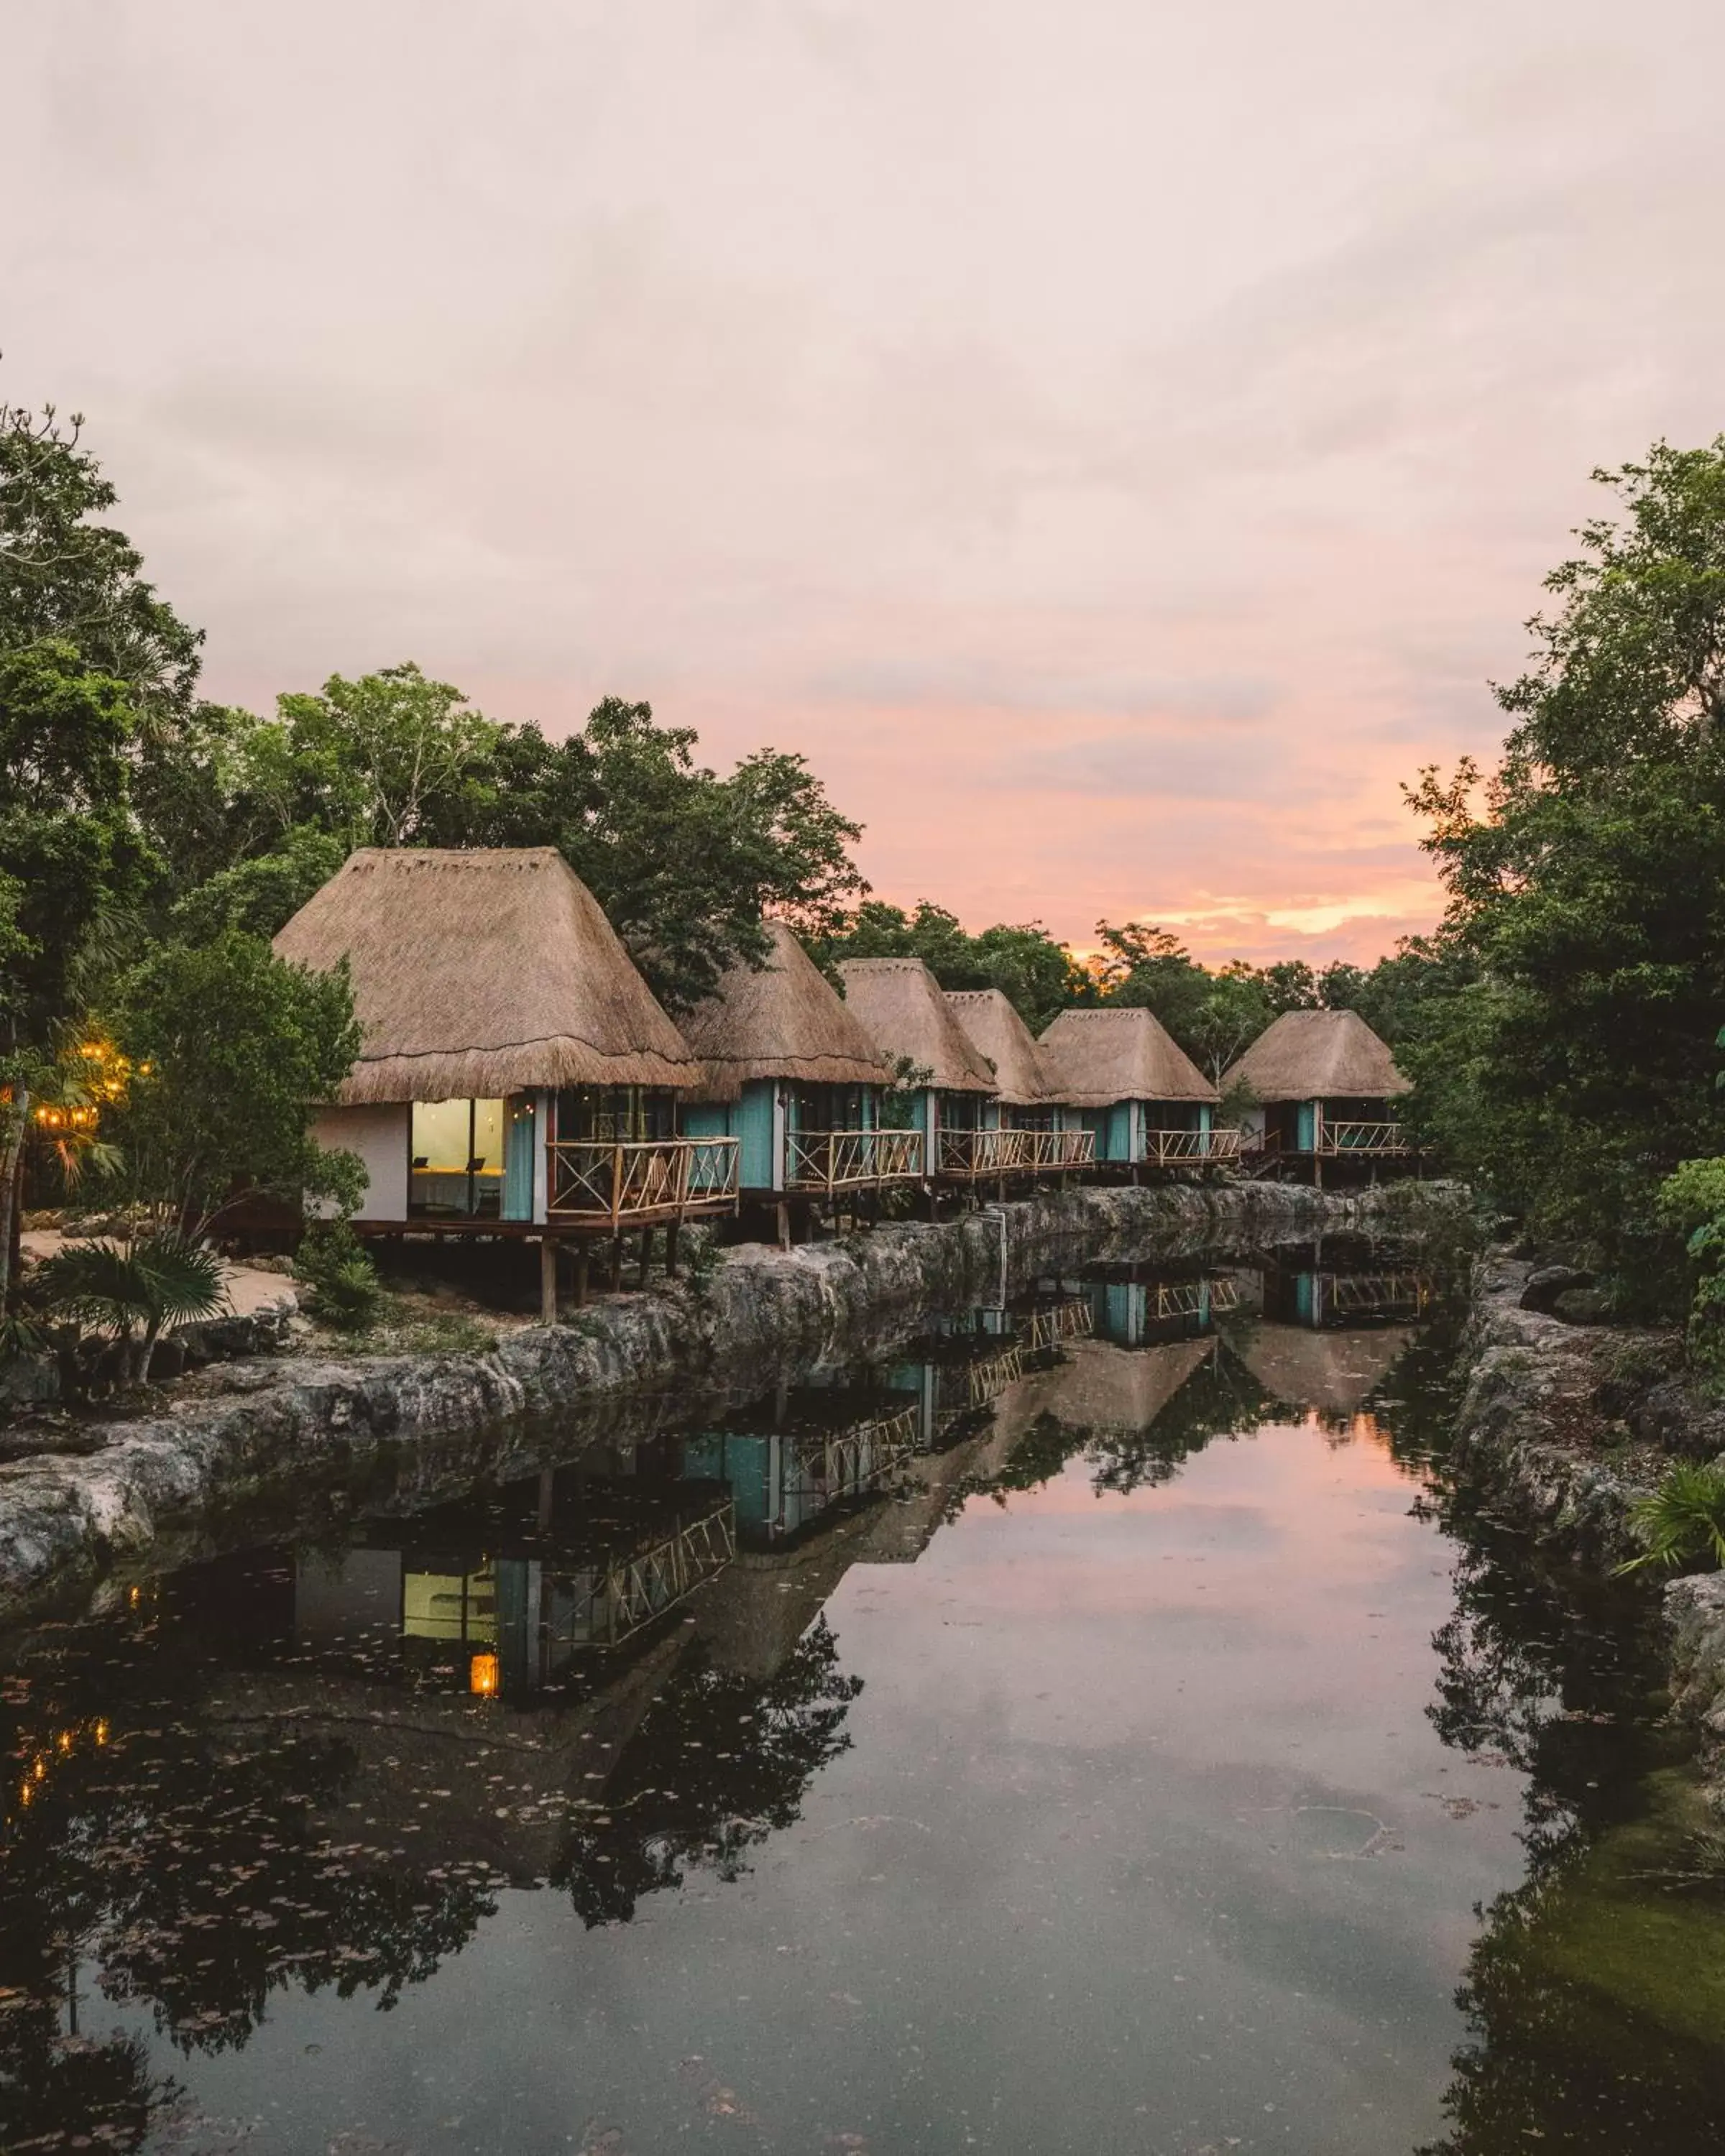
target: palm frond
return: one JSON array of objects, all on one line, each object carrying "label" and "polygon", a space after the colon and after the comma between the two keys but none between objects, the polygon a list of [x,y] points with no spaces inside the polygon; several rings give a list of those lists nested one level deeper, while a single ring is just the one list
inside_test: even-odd
[{"label": "palm frond", "polygon": [[1668,1570],[1706,1562],[1725,1568],[1725,1470],[1712,1463],[1677,1462],[1669,1468],[1657,1489],[1632,1507],[1630,1527],[1642,1545],[1641,1553],[1616,1568],[1622,1573],[1656,1567]]}]

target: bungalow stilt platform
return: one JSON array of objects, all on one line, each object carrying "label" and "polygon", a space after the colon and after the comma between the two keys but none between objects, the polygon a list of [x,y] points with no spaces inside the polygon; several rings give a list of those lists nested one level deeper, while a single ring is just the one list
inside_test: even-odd
[{"label": "bungalow stilt platform", "polygon": [[768,921],[771,952],[761,968],[739,965],[726,973],[714,994],[685,1015],[680,1029],[702,1063],[702,1078],[682,1109],[682,1129],[691,1137],[732,1137],[739,1145],[741,1193],[745,1206],[772,1214],[781,1243],[789,1243],[817,1208],[855,1219],[876,1211],[883,1192],[925,1180],[924,1138],[920,1131],[885,1126],[881,1103],[891,1074],[863,1024],[813,963],[788,926]]},{"label": "bungalow stilt platform", "polygon": [[1040,1046],[1010,1000],[997,987],[981,990],[946,991],[945,1001],[970,1042],[992,1067],[997,1091],[994,1104],[984,1111],[990,1128],[998,1132],[1001,1175],[1005,1180],[1059,1177],[1096,1166],[1096,1134],[1076,1120],[1066,1122],[1059,1085]]},{"label": "bungalow stilt platform", "polygon": [[1192,1175],[1231,1168],[1240,1152],[1240,1132],[1214,1124],[1219,1093],[1147,1009],[1117,1007],[1063,1011],[1040,1037],[1043,1060],[1069,1119],[1092,1132],[1097,1162],[1137,1182],[1147,1169]]},{"label": "bungalow stilt platform", "polygon": [[846,1002],[887,1064],[908,1075],[886,1099],[885,1111],[891,1119],[921,1134],[932,1201],[935,1188],[964,1189],[999,1179],[1012,1149],[1011,1133],[999,1129],[996,1083],[987,1060],[972,1043],[954,1016],[931,971],[916,957],[845,960],[839,966]]},{"label": "bungalow stilt platform", "polygon": [[1397,1117],[1396,1101],[1411,1088],[1385,1043],[1356,1012],[1345,1009],[1303,1009],[1283,1013],[1224,1075],[1224,1090],[1245,1089],[1258,1103],[1244,1113],[1245,1163],[1250,1171],[1322,1183],[1327,1173],[1357,1181],[1411,1166],[1417,1157]]},{"label": "bungalow stilt platform", "polygon": [[620,1281],[624,1235],[639,1233],[644,1274],[653,1232],[665,1229],[667,1263],[675,1266],[677,1231],[686,1219],[734,1215],[739,1201],[739,1144],[732,1136],[679,1136],[675,1103],[702,1082],[702,1066],[633,964],[595,900],[553,848],[481,850],[362,849],[302,907],[275,940],[279,956],[318,971],[348,963],[363,1044],[352,1074],[314,1122],[319,1142],[358,1154],[368,1182],[354,1228],[366,1237],[519,1238],[539,1244],[543,1309],[556,1315],[559,1247],[573,1247],[582,1294],[594,1245],[608,1245],[613,1285]]}]

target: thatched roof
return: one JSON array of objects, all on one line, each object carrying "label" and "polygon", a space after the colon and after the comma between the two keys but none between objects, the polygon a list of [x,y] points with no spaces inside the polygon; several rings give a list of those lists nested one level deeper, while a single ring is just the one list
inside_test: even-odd
[{"label": "thatched roof", "polygon": [[954,1018],[932,974],[920,959],[909,957],[842,961],[839,967],[846,1001],[880,1051],[889,1059],[902,1057],[934,1074],[927,1082],[938,1090],[993,1093],[996,1083],[988,1065]]},{"label": "thatched roof", "polygon": [[1327,1332],[1266,1322],[1255,1327],[1241,1353],[1250,1372],[1277,1400],[1297,1409],[1314,1409],[1322,1414],[1348,1419],[1357,1413],[1415,1337],[1409,1327]]},{"label": "thatched roof", "polygon": [[992,1066],[999,1100],[1009,1106],[1039,1106],[1057,1098],[1037,1043],[1009,999],[997,987],[985,989],[945,992],[945,1000],[972,1045]]},{"label": "thatched roof", "polygon": [[1355,1011],[1343,1009],[1303,1009],[1287,1012],[1277,1018],[1226,1073],[1223,1081],[1224,1090],[1243,1082],[1262,1101],[1390,1097],[1409,1091],[1411,1084],[1397,1068],[1388,1046]]},{"label": "thatched roof", "polygon": [[629,1085],[688,1089],[700,1072],[691,1050],[649,989],[593,897],[553,848],[478,850],[359,850],[288,923],[274,941],[279,956],[318,971],[348,959],[363,1042],[358,1062],[336,1096],[343,1105],[497,1096],[536,1086]]},{"label": "thatched roof", "polygon": [[1144,1432],[1214,1351],[1214,1342],[1201,1338],[1128,1350],[1093,1338],[1070,1342],[1064,1359],[1048,1371],[1032,1373],[1012,1390],[996,1411],[996,1417],[1009,1416],[1019,1436],[1027,1434],[1040,1416],[1048,1414],[1070,1429],[1116,1434]]},{"label": "thatched roof", "polygon": [[706,1068],[701,1099],[734,1101],[749,1080],[784,1078],[811,1084],[882,1084],[888,1075],[883,1059],[859,1019],[815,967],[793,932],[781,921],[766,923],[773,949],[761,970],[741,963],[726,973],[714,993],[684,1017],[681,1030]]},{"label": "thatched roof", "polygon": [[1218,1092],[1147,1009],[1114,1007],[1061,1012],[1040,1038],[1044,1059],[1055,1097],[1065,1105],[1097,1108],[1131,1100],[1216,1102]]}]

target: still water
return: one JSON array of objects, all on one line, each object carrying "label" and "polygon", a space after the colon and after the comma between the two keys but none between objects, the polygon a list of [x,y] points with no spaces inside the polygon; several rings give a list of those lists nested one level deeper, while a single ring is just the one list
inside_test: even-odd
[{"label": "still water", "polygon": [[1725,1877],[1659,1714],[1645,1604],[1566,1580],[1453,1487],[1442,1462],[1450,1344],[1435,1283],[1415,1260],[1335,1252],[1271,1265],[1049,1280],[1024,1305],[947,1321],[878,1368],[814,1372],[429,1512],[385,1507],[315,1544],[259,1548],[126,1589],[105,1612],[10,1639],[0,1691],[11,1745],[0,1912],[0,2147],[280,2152],[1288,2152],[1288,2156],[1716,2149],[1725,2138]]}]

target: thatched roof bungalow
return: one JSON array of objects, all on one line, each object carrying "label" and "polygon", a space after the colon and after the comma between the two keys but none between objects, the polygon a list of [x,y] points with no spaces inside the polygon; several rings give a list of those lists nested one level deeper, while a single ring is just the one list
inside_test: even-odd
[{"label": "thatched roof bungalow", "polygon": [[1098,1159],[1127,1166],[1202,1164],[1213,1157],[1216,1142],[1211,1124],[1218,1091],[1147,1009],[1108,1006],[1061,1012],[1040,1037],[1044,1061],[1062,1102],[1095,1132]]},{"label": "thatched roof bungalow", "polygon": [[1008,997],[998,987],[976,990],[946,991],[945,1000],[971,1043],[991,1066],[996,1084],[999,1124],[1017,1134],[1018,1171],[1031,1173],[1090,1166],[1096,1159],[1093,1136],[1076,1126],[1067,1128],[1061,1111],[1065,1103],[1042,1049]]},{"label": "thatched roof bungalow", "polygon": [[976,1173],[978,1149],[972,1136],[997,1123],[996,1081],[987,1060],[967,1037],[927,966],[914,957],[844,960],[839,968],[846,1002],[889,1064],[914,1065],[919,1081],[892,1096],[886,1110],[923,1133],[926,1162],[936,1174],[969,1177]]},{"label": "thatched roof bungalow", "polygon": [[[553,848],[472,850],[361,849],[287,923],[274,942],[280,957],[320,971],[347,963],[363,1044],[352,1074],[318,1121],[321,1141],[359,1152],[370,1178],[362,1224],[434,1221],[440,1228],[615,1216],[619,1205],[632,1222],[684,1210],[677,1160],[651,1150],[675,1139],[675,1098],[701,1082],[701,1065],[641,978],[598,903]],[[628,1147],[628,1173],[619,1186],[613,1153]],[[603,1178],[589,1174],[603,1150],[608,1160]]]},{"label": "thatched roof bungalow", "polygon": [[810,960],[793,932],[782,921],[768,921],[769,954],[758,969],[741,963],[726,973],[714,993],[684,1018],[683,1034],[702,1062],[702,1078],[684,1108],[684,1129],[691,1135],[726,1135],[740,1141],[742,1187],[751,1193],[855,1189],[922,1174],[922,1147],[907,1134],[880,1131],[880,1100],[891,1075],[885,1060],[857,1016]]},{"label": "thatched roof bungalow", "polygon": [[1299,1009],[1280,1015],[1224,1075],[1223,1089],[1248,1092],[1255,1101],[1242,1118],[1254,1141],[1269,1153],[1312,1158],[1397,1155],[1407,1151],[1392,1103],[1410,1090],[1410,1082],[1397,1067],[1389,1047],[1356,1012],[1344,1009]]}]

